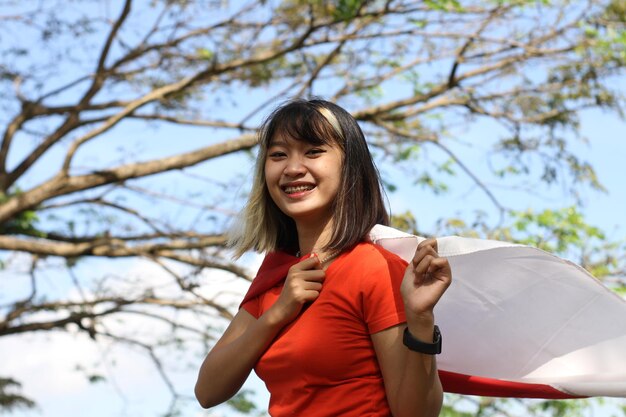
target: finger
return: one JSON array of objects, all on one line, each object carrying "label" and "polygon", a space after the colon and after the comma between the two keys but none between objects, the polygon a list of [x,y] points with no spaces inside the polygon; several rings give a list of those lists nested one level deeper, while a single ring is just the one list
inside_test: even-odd
[{"label": "finger", "polygon": [[438,247],[437,240],[434,238],[428,238],[419,243],[417,247],[418,250],[423,247],[428,246],[432,247],[435,251],[438,251]]},{"label": "finger", "polygon": [[320,293],[319,291],[313,290],[306,290],[305,293],[305,298],[306,302],[311,302],[315,300],[319,297]]},{"label": "finger", "polygon": [[297,293],[299,294],[294,294],[294,301],[301,305],[304,304],[311,302],[318,298],[319,294],[320,294],[319,291],[301,289],[301,291]]},{"label": "finger", "polygon": [[313,254],[312,253],[309,257],[302,261],[291,267],[296,269],[299,270],[323,269],[322,268],[322,266],[317,255]]},{"label": "finger", "polygon": [[322,288],[323,287],[321,283],[315,282],[308,282],[303,285],[303,289],[304,289],[307,291],[315,291],[320,292]]},{"label": "finger", "polygon": [[426,255],[429,255],[434,257],[438,257],[438,255],[435,249],[430,245],[426,245],[422,247],[417,249],[412,260],[413,266],[417,266]]},{"label": "finger", "polygon": [[431,263],[436,258],[431,255],[427,255],[422,259],[421,259],[414,269],[415,279],[416,284],[420,284],[423,283],[429,270]]},{"label": "finger", "polygon": [[287,275],[286,282],[293,286],[293,288],[296,288],[307,282],[315,282],[322,283],[325,279],[326,275],[324,271],[316,269],[310,270],[290,270],[289,274]]},{"label": "finger", "polygon": [[[444,281],[449,285],[451,281],[451,269],[448,260],[445,258],[437,258],[432,260],[427,271],[427,272],[434,276],[438,274],[437,279]],[[437,273],[442,272],[442,275]]]},{"label": "finger", "polygon": [[291,288],[291,298],[299,303],[304,303],[316,298],[319,294],[321,290],[321,284],[313,285],[309,289],[309,285],[304,283],[300,283]]},{"label": "finger", "polygon": [[426,245],[416,249],[414,256],[415,257],[423,257],[424,254],[430,254],[437,255],[437,252],[432,245]]},{"label": "finger", "polygon": [[302,271],[299,275],[299,276],[303,281],[308,282],[322,282],[326,279],[326,274],[324,270],[321,270],[316,269],[312,270]]}]

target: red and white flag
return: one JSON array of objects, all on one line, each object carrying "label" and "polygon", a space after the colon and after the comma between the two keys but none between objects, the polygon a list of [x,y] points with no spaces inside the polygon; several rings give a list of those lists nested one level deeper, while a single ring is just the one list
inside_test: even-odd
[{"label": "red and white flag", "polygon": [[[592,396],[626,397],[626,301],[605,287],[581,267],[536,248],[496,241],[455,237],[437,238],[439,255],[449,259],[454,281],[435,308],[435,316],[443,336],[443,353],[436,358],[445,391],[465,394],[504,397],[547,398],[570,398]],[[410,262],[421,238],[384,226],[375,226],[370,233],[370,240]]]}]

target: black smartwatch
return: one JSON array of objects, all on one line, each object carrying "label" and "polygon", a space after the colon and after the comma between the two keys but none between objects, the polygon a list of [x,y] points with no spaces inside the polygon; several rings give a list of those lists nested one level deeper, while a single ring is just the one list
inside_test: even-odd
[{"label": "black smartwatch", "polygon": [[403,341],[404,345],[411,350],[420,353],[432,355],[441,353],[442,347],[442,339],[441,334],[439,328],[435,324],[434,328],[433,339],[433,343],[426,343],[421,341],[417,339],[409,332],[408,327],[404,329]]}]

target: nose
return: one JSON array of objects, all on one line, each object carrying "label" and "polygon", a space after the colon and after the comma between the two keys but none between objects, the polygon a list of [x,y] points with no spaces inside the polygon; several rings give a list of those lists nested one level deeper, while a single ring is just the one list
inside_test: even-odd
[{"label": "nose", "polygon": [[297,177],[305,174],[307,169],[301,158],[296,156],[288,158],[284,171],[284,175],[291,177]]}]

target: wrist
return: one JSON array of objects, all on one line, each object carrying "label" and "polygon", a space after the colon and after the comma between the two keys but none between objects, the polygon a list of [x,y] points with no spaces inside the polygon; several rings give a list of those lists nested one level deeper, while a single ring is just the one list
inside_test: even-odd
[{"label": "wrist", "polygon": [[432,311],[428,311],[417,314],[413,312],[406,311],[407,326],[410,333],[420,340],[428,341],[432,337],[435,323],[434,315]]},{"label": "wrist", "polygon": [[434,314],[433,310],[429,310],[420,312],[415,312],[405,308],[405,316],[406,314],[407,323],[412,325],[419,326],[426,326],[426,327],[434,325]]}]

